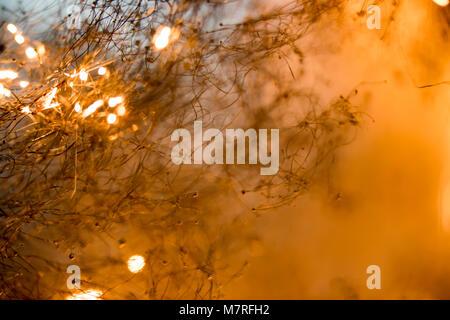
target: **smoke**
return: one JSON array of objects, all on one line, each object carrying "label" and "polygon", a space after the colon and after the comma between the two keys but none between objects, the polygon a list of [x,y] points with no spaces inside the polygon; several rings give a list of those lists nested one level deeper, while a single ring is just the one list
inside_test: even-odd
[{"label": "smoke", "polygon": [[[309,195],[301,198],[287,208],[280,209],[259,217],[257,231],[262,237],[252,248],[254,254],[244,275],[225,288],[226,298],[297,299],[301,298],[352,299],[389,299],[396,298],[415,299],[448,298],[450,265],[449,236],[442,224],[443,209],[439,201],[443,186],[448,183],[448,114],[449,84],[432,85],[450,80],[448,40],[450,9],[437,6],[431,1],[416,1],[378,2],[382,15],[382,30],[369,30],[366,26],[367,15],[357,13],[365,12],[364,1],[351,1],[339,17],[334,13],[313,29],[309,40],[301,43],[305,56],[302,86],[315,88],[324,104],[334,96],[358,90],[354,100],[374,121],[367,120],[352,142],[339,150],[331,166],[320,182]],[[381,269],[381,290],[368,290],[366,268],[370,265],[378,265]]]}]

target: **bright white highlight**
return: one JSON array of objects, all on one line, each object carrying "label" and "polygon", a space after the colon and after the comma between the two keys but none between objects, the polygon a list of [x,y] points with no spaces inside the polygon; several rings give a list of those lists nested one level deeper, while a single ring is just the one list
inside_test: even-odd
[{"label": "bright white highlight", "polygon": [[112,124],[116,122],[117,118],[117,116],[116,115],[111,113],[112,114],[108,114],[107,118],[107,122],[110,124]]},{"label": "bright white highlight", "polygon": [[111,97],[108,102],[109,106],[111,107],[115,107],[121,103],[123,102],[123,97]]},{"label": "bright white highlight", "polygon": [[128,261],[128,268],[132,273],[136,273],[142,270],[145,265],[145,261],[143,257],[139,255],[135,255],[131,257],[130,257]]},{"label": "bright white highlight", "polygon": [[120,105],[117,109],[117,115],[119,116],[123,116],[126,112],[126,108],[122,105]]},{"label": "bright white highlight", "polygon": [[449,4],[449,0],[433,0],[434,2],[440,6],[444,7],[448,5]]},{"label": "bright white highlight", "polygon": [[10,33],[15,34],[17,31],[17,27],[13,24],[8,24],[7,27],[7,29]]},{"label": "bright white highlight", "polygon": [[105,75],[107,71],[108,70],[104,67],[100,67],[98,70],[98,74],[101,75]]},{"label": "bright white highlight", "polygon": [[30,47],[28,47],[25,52],[26,56],[30,59],[32,59],[36,58],[38,54],[37,53],[35,49]]},{"label": "bright white highlight", "polygon": [[161,50],[165,48],[169,43],[169,39],[171,32],[171,28],[166,26],[167,27],[163,27],[160,31],[155,34],[153,42],[156,48],[156,49]]},{"label": "bright white highlight", "polygon": [[104,101],[102,100],[97,100],[86,109],[83,113],[82,117],[86,117],[92,114],[93,113],[100,107],[104,104]]},{"label": "bright white highlight", "polygon": [[15,72],[11,70],[0,70],[0,79],[8,79],[12,80],[16,78],[17,78],[18,74]]},{"label": "bright white highlight", "polygon": [[14,39],[15,39],[15,41],[19,44],[23,44],[25,40],[23,36],[19,34],[17,34]]},{"label": "bright white highlight", "polygon": [[78,113],[82,111],[81,104],[80,106],[79,102],[77,102],[74,107],[74,111]]}]

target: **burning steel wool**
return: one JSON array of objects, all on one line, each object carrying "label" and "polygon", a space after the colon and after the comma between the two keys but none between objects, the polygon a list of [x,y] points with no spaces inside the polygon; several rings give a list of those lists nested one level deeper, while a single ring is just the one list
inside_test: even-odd
[{"label": "burning steel wool", "polygon": [[0,2],[0,299],[220,299],[225,298],[270,299],[447,298],[448,286],[443,273],[450,268],[447,261],[449,229],[448,109],[450,10],[448,1],[285,0],[281,1],[119,0]]}]

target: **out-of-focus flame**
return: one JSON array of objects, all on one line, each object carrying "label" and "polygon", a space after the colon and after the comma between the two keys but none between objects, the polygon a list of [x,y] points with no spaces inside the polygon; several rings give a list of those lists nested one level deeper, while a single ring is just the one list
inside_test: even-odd
[{"label": "out-of-focus flame", "polygon": [[82,292],[78,293],[74,293],[73,295],[67,297],[66,300],[101,300],[101,298],[100,298],[103,294],[103,292],[99,290],[89,289],[89,290]]},{"label": "out-of-focus flame", "polygon": [[136,273],[142,270],[145,265],[145,261],[143,257],[139,255],[135,255],[131,257],[130,257],[128,261],[128,268],[132,273]]},{"label": "out-of-focus flame", "polygon": [[433,0],[433,2],[434,2],[440,6],[444,7],[448,5],[449,4],[449,0]]}]

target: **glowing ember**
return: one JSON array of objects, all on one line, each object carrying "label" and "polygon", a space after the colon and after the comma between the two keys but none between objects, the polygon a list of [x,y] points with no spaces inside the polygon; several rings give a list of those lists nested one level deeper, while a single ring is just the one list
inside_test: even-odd
[{"label": "glowing ember", "polygon": [[76,293],[72,295],[67,297],[66,300],[101,300],[101,298],[100,298],[103,294],[103,292],[99,290],[90,289],[88,290],[80,293]]},{"label": "glowing ember", "polygon": [[25,52],[25,54],[26,54],[28,58],[32,59],[36,58],[38,54],[34,48],[28,47]]},{"label": "glowing ember", "polygon": [[145,265],[145,261],[143,257],[139,255],[135,255],[131,257],[130,257],[128,261],[128,268],[132,273],[136,273],[142,270]]},{"label": "glowing ember", "polygon": [[111,97],[108,102],[108,103],[110,107],[114,107],[118,105],[123,102],[123,98],[121,97]]},{"label": "glowing ember", "polygon": [[107,122],[110,124],[112,124],[116,122],[117,118],[117,116],[116,115],[111,113],[112,114],[108,114],[107,118]]},{"label": "glowing ember", "polygon": [[13,24],[8,24],[7,27],[7,29],[10,33],[15,34],[17,31],[17,27]]},{"label": "glowing ember", "polygon": [[157,31],[154,37],[153,42],[156,48],[156,49],[161,50],[165,48],[169,43],[169,39],[171,32],[171,28],[169,27],[163,27],[159,32]]}]

